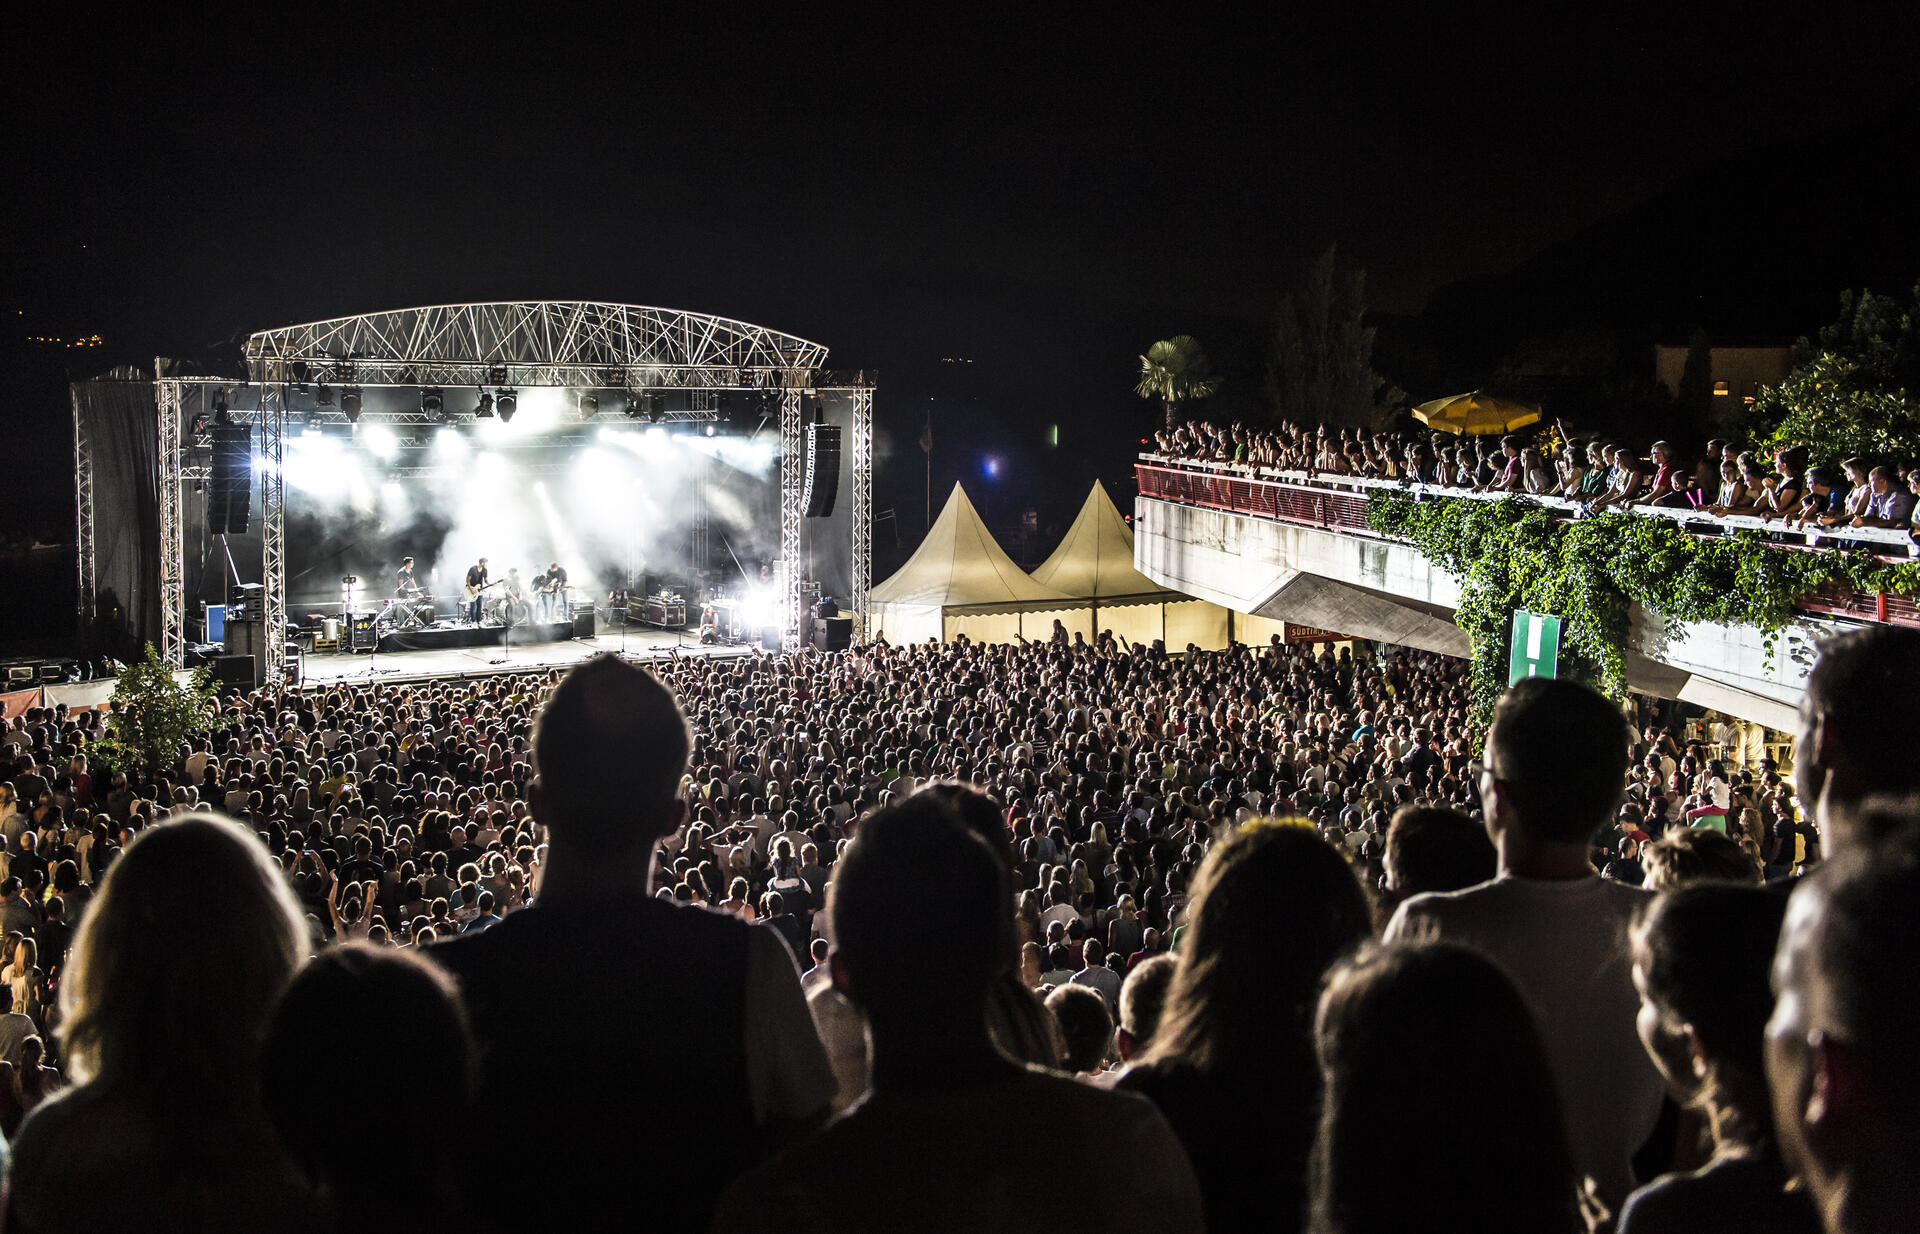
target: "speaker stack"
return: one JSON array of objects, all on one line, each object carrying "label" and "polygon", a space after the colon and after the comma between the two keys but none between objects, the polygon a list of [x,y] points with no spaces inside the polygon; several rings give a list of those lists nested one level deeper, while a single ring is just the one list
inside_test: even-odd
[{"label": "speaker stack", "polygon": [[216,424],[211,427],[212,451],[210,475],[207,491],[207,530],[214,534],[243,534],[248,530],[252,487],[252,431],[250,426],[242,424]]},{"label": "speaker stack", "polygon": [[835,506],[841,459],[841,428],[836,425],[813,423],[806,427],[806,461],[804,491],[804,512],[806,517],[821,518],[831,515]]}]

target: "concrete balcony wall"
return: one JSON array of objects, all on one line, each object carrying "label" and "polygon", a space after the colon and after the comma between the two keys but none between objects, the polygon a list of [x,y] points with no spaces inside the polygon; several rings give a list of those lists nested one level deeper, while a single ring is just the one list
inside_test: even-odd
[{"label": "concrete balcony wall", "polygon": [[[1471,654],[1467,634],[1452,622],[1462,585],[1409,545],[1362,535],[1143,497],[1136,500],[1135,567],[1160,585],[1243,612],[1462,657]],[[1629,686],[1646,694],[1688,700],[1779,729],[1791,729],[1818,639],[1846,627],[1844,622],[1805,618],[1768,647],[1757,628],[1697,625],[1676,632],[1658,615],[1635,608],[1628,664]]]}]

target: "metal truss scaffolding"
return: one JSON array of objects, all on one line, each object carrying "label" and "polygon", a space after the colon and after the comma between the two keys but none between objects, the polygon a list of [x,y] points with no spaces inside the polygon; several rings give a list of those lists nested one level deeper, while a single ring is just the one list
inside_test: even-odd
[{"label": "metal truss scaffolding", "polygon": [[[158,417],[158,470],[157,485],[161,557],[161,659],[176,668],[185,662],[185,604],[181,406],[182,381],[162,378],[155,382]],[[157,361],[156,373],[165,372],[166,361]]]},{"label": "metal truss scaffolding", "polygon": [[[714,421],[728,390],[761,391],[752,398],[779,399],[781,540],[785,616],[783,647],[797,650],[809,625],[802,541],[804,454],[803,396],[831,391],[853,394],[852,598],[859,638],[866,637],[872,551],[873,379],[867,372],[825,372],[826,347],[801,338],[730,319],[651,307],[575,302],[514,302],[416,308],[344,318],[255,333],[244,347],[249,380],[173,376],[169,360],[157,360],[155,387],[158,410],[162,657],[173,666],[183,664],[186,647],[183,484],[206,473],[203,435],[184,432],[182,406],[188,386],[203,399],[244,384],[259,388],[257,410],[233,398],[229,419],[259,425],[265,678],[278,681],[284,673],[286,598],[284,442],[290,418],[309,427],[346,424],[347,417],[324,387],[428,387],[508,390],[535,387],[687,392],[684,407],[654,412],[664,421]],[[91,449],[76,411],[75,447],[82,619],[88,618],[95,584]],[[414,429],[472,420],[472,412],[368,409],[356,420]],[[709,525],[703,490],[691,545],[699,566]],[[395,469],[395,478],[440,470],[429,463]],[[625,413],[611,409],[585,419],[617,420]]]},{"label": "metal truss scaffolding", "polygon": [[781,494],[781,553],[786,619],[782,643],[783,651],[792,652],[798,649],[807,617],[804,593],[805,579],[801,564],[801,536],[804,494],[805,450],[802,417],[802,389],[790,388],[782,392],[780,411],[781,452],[780,474]]},{"label": "metal truss scaffolding", "polygon": [[281,682],[285,674],[286,623],[283,443],[286,415],[286,386],[271,383],[262,387],[260,410],[260,444],[261,524],[263,548],[262,634],[261,647],[264,662],[261,669],[265,682]]},{"label": "metal truss scaffolding", "polygon": [[851,456],[852,489],[851,596],[855,638],[863,644],[869,637],[869,592],[871,588],[873,533],[873,389],[869,386],[855,389],[853,397]]},{"label": "metal truss scaffolding", "polygon": [[94,532],[94,485],[92,441],[79,407],[79,398],[76,393],[74,413],[76,536],[78,574],[76,600],[77,631],[84,651],[90,651],[92,646],[90,635],[96,606],[97,568]]}]

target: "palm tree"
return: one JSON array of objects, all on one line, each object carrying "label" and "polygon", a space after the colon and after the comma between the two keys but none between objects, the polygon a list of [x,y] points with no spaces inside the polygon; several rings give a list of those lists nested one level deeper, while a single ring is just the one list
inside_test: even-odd
[{"label": "palm tree", "polygon": [[1192,336],[1180,335],[1171,339],[1155,342],[1140,360],[1140,378],[1135,391],[1141,398],[1161,398],[1165,409],[1166,425],[1170,430],[1180,423],[1178,404],[1187,399],[1208,397],[1218,390],[1221,380],[1211,375],[1207,358],[1199,344]]}]

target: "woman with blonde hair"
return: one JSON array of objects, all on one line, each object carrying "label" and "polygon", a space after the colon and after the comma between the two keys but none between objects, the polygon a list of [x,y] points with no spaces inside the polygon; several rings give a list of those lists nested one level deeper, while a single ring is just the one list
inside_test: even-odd
[{"label": "woman with blonde hair", "polygon": [[20,1232],[96,1229],[192,1230],[278,1230],[306,1228],[311,1222],[311,1197],[275,1144],[253,1077],[263,1028],[283,986],[309,953],[309,940],[301,910],[264,847],[239,824],[211,814],[191,814],[144,828],[113,864],[72,944],[61,984],[59,1041],[74,1087],[38,1107],[19,1131],[10,1158],[8,1228]]}]

